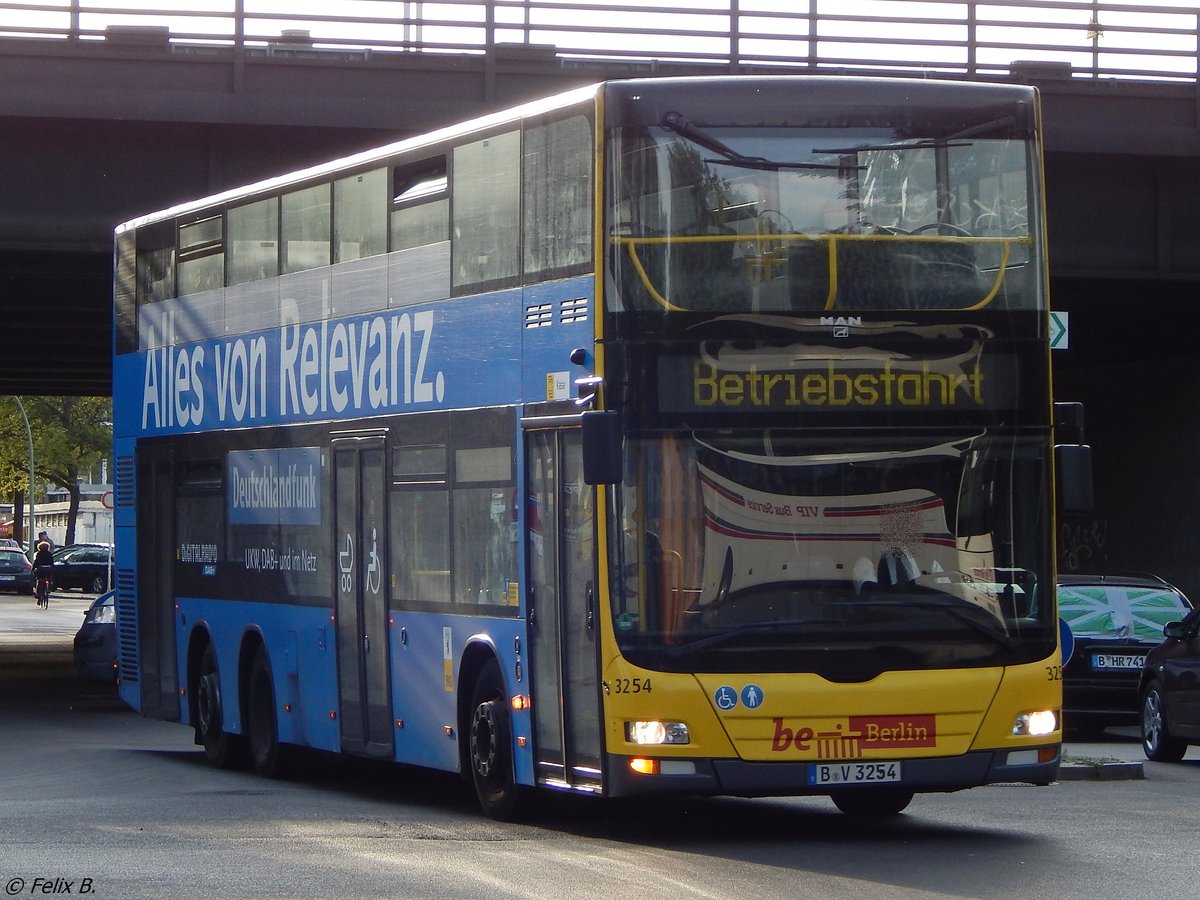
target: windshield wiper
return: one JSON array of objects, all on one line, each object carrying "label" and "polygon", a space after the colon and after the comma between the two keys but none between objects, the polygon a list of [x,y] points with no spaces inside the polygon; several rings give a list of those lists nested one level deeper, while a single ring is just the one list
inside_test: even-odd
[{"label": "windshield wiper", "polygon": [[1015,124],[1015,117],[1005,116],[967,128],[943,138],[929,138],[873,145],[867,144],[849,148],[813,149],[814,153],[846,155],[870,151],[898,151],[920,149],[959,147],[970,147],[969,139],[1004,128],[1012,128]]},{"label": "windshield wiper", "polygon": [[724,630],[720,632],[703,636],[679,645],[674,645],[669,648],[671,655],[678,656],[685,652],[718,645],[746,635],[776,631],[782,628],[797,628],[805,626],[818,625],[840,624],[840,620],[828,618],[776,620],[764,622],[758,622]]},{"label": "windshield wiper", "polygon": [[676,111],[664,113],[659,123],[662,128],[673,132],[704,148],[719,154],[723,160],[704,160],[708,162],[722,162],[745,168],[773,171],[780,169],[804,169],[837,170],[839,166],[826,164],[775,161],[759,156],[748,156],[743,154],[689,122],[682,114]]},{"label": "windshield wiper", "polygon": [[969,611],[979,607],[964,607],[951,600],[915,599],[905,597],[892,600],[886,599],[875,599],[863,601],[856,601],[851,605],[866,606],[885,606],[943,611],[957,619],[977,633],[989,638],[1008,649],[1016,650],[1021,647],[1020,642],[1010,636],[1008,632],[992,624],[981,620]]},{"label": "windshield wiper", "polygon": [[742,162],[766,163],[765,157],[747,157],[700,129],[694,126],[677,111],[672,111],[664,114],[660,122],[661,127],[680,135],[697,144],[721,155],[727,159]]},{"label": "windshield wiper", "polygon": [[813,148],[812,153],[817,154],[826,154],[844,156],[848,156],[863,152],[892,151],[902,151],[923,149],[972,146],[968,143],[951,143],[950,139],[921,139],[906,142],[886,144],[866,144],[843,148]]}]

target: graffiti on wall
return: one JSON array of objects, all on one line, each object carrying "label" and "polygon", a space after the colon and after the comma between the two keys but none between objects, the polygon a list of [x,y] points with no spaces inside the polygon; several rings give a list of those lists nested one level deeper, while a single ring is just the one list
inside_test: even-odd
[{"label": "graffiti on wall", "polygon": [[1107,553],[1108,527],[1107,519],[1096,517],[1061,522],[1059,540],[1059,569],[1064,572],[1080,573],[1098,568],[1105,560]]}]

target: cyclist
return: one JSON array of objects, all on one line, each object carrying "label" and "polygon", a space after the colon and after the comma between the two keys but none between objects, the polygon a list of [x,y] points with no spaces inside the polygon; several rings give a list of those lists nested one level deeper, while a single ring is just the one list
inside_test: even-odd
[{"label": "cyclist", "polygon": [[38,606],[44,608],[48,608],[49,593],[52,586],[54,561],[52,556],[49,542],[44,540],[38,543],[36,553],[33,560],[33,571],[35,582],[35,594]]}]

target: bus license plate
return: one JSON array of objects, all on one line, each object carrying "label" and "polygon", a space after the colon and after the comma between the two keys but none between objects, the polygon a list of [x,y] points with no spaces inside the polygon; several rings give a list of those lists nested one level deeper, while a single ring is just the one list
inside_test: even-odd
[{"label": "bus license plate", "polygon": [[889,762],[855,762],[828,764],[810,764],[808,774],[808,785],[815,786],[845,784],[901,782],[901,763],[894,761]]},{"label": "bus license plate", "polygon": [[1093,664],[1093,669],[1121,669],[1128,670],[1141,668],[1145,659],[1145,655],[1129,654],[1094,654],[1092,658]]}]

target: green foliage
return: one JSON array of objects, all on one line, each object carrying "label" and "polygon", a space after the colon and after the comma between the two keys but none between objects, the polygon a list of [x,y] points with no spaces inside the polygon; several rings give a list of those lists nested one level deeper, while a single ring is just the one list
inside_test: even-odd
[{"label": "green foliage", "polygon": [[[32,436],[35,484],[34,501],[43,495],[47,485],[56,485],[72,490],[76,488],[79,474],[97,467],[101,459],[111,455],[111,433],[112,403],[109,397],[20,397],[29,425],[28,434],[17,404],[12,397],[0,397],[0,495],[10,500],[15,493],[26,491],[29,479],[29,434]],[[68,531],[73,534],[75,525],[71,521]]]}]

